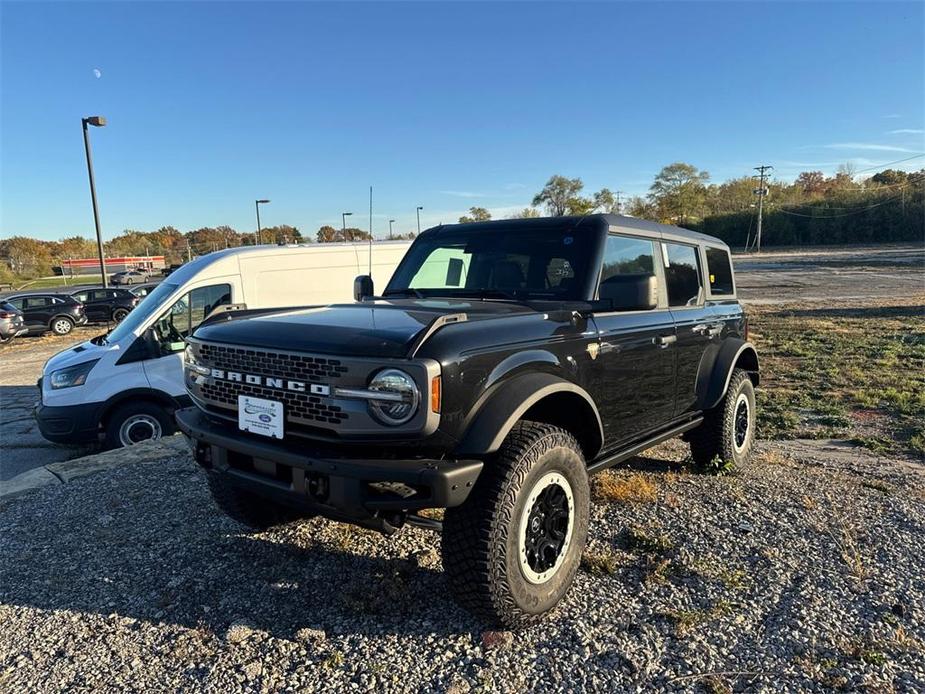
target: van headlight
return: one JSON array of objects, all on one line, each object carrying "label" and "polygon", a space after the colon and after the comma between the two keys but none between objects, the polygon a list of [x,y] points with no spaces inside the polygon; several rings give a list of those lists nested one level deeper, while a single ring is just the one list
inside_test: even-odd
[{"label": "van headlight", "polygon": [[369,383],[368,389],[383,396],[379,398],[370,399],[368,403],[369,409],[374,418],[386,425],[397,426],[405,423],[413,417],[418,409],[420,401],[420,392],[413,378],[405,372],[398,369],[390,368],[378,372]]},{"label": "van headlight", "polygon": [[97,359],[78,364],[73,366],[51,372],[49,379],[49,384],[52,389],[61,389],[83,385],[85,382],[89,373],[99,360]]}]

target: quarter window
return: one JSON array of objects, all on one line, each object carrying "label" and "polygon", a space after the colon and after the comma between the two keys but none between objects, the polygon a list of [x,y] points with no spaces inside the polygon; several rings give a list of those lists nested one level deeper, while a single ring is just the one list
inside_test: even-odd
[{"label": "quarter window", "polygon": [[732,295],[734,292],[731,264],[728,252],[723,249],[711,248],[707,248],[706,253],[707,271],[709,275],[709,281],[711,294],[716,295]]},{"label": "quarter window", "polygon": [[666,281],[669,303],[670,307],[694,306],[701,302],[701,286],[699,266],[696,247],[669,243],[665,244],[666,252]]}]

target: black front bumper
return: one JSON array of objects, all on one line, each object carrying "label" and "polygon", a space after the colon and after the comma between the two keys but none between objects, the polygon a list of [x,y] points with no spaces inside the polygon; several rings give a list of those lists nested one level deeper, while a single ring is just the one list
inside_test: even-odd
[{"label": "black front bumper", "polygon": [[47,406],[38,401],[32,411],[42,436],[53,443],[67,444],[95,442],[99,439],[100,429],[100,414],[102,407],[102,403],[93,403],[68,406]]},{"label": "black front bumper", "polygon": [[481,472],[483,463],[477,460],[439,460],[419,458],[355,458],[316,454],[302,446],[264,440],[211,420],[196,407],[178,410],[175,414],[179,429],[193,441],[197,462],[214,473],[226,475],[237,485],[285,504],[305,509],[334,519],[382,529],[383,523],[392,524],[396,516],[427,508],[443,508],[457,506],[464,502]]}]

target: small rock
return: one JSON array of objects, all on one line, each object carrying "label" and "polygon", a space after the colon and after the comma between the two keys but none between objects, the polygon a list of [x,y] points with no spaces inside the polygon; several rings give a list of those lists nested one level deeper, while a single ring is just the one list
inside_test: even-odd
[{"label": "small rock", "polygon": [[108,527],[114,520],[113,516],[108,514],[104,514],[99,517],[97,523],[102,527]]},{"label": "small rock", "polygon": [[242,623],[234,623],[227,629],[225,636],[226,640],[230,643],[238,643],[242,642],[252,635],[253,630],[249,625]]},{"label": "small rock", "polygon": [[249,680],[255,679],[261,675],[262,671],[262,666],[260,662],[255,660],[245,665],[244,670],[245,677]]},{"label": "small rock", "polygon": [[325,630],[315,627],[305,627],[298,630],[295,635],[297,639],[304,642],[317,643],[324,642],[326,638]]},{"label": "small rock", "polygon": [[509,648],[513,643],[513,633],[509,631],[484,631],[481,638],[482,646],[485,650],[501,650]]}]

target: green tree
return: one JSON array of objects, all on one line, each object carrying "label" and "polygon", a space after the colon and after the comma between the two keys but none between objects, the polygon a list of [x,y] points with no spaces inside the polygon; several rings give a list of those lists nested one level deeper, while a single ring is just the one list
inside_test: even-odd
[{"label": "green tree", "polygon": [[881,185],[886,185],[893,186],[906,183],[909,177],[907,173],[903,171],[891,169],[887,169],[873,175],[869,180],[874,183]]},{"label": "green tree", "polygon": [[462,224],[485,221],[491,220],[492,216],[488,210],[482,207],[469,207],[469,214],[461,217],[457,220]]},{"label": "green tree", "polygon": [[51,274],[52,258],[50,246],[47,242],[21,236],[15,236],[8,239],[0,240],[0,255],[9,265],[12,271],[18,275],[29,277],[47,276]]},{"label": "green tree", "polygon": [[584,186],[580,178],[569,178],[559,175],[553,175],[547,182],[542,190],[534,196],[532,203],[533,207],[545,205],[550,216],[562,216],[572,213],[576,207]]},{"label": "green tree", "polygon": [[538,218],[541,214],[533,207],[527,207],[520,211],[515,213],[510,217],[513,219],[521,219]]},{"label": "green tree", "polygon": [[650,201],[655,204],[660,218],[665,221],[674,221],[684,224],[691,215],[702,212],[706,196],[706,184],[709,180],[708,172],[699,170],[695,166],[682,162],[676,162],[663,168],[656,176],[649,193]]}]

